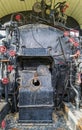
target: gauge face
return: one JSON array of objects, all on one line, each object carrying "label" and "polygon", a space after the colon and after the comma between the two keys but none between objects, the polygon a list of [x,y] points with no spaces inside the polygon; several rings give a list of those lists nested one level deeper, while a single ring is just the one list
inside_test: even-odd
[{"label": "gauge face", "polygon": [[41,12],[41,3],[40,2],[36,2],[35,4],[34,2],[33,8],[34,12],[39,13]]},{"label": "gauge face", "polygon": [[46,5],[50,6],[52,2],[51,0],[45,0]]}]

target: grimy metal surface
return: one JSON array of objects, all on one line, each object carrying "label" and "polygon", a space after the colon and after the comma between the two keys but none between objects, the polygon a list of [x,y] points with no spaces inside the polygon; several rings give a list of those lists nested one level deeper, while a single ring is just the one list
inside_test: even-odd
[{"label": "grimy metal surface", "polygon": [[37,122],[52,122],[52,113],[54,104],[53,101],[53,89],[51,81],[51,74],[46,66],[42,65],[41,65],[38,67],[36,63],[36,71],[34,68],[33,70],[29,68],[29,70],[28,71],[24,70],[20,72],[19,73],[21,79],[20,86],[21,86],[19,92],[19,121],[22,122],[32,122],[30,123]]},{"label": "grimy metal surface", "polygon": [[61,111],[63,110],[59,111],[54,111],[53,114],[53,123],[18,123],[18,114],[14,114],[14,115],[11,114],[6,117],[6,119],[7,125],[6,130],[70,130],[69,127],[70,126],[67,126],[66,120],[64,118],[64,113]]},{"label": "grimy metal surface", "polygon": [[[41,0],[41,6],[42,12],[38,15],[36,11],[31,12],[30,16],[29,21],[33,19],[33,23],[28,24],[23,14],[20,13],[12,15],[9,22],[1,26],[1,31],[4,29],[5,36],[1,35],[0,44],[0,99],[3,99],[4,101],[9,103],[11,107],[9,113],[5,119],[6,123],[6,130],[18,129],[22,130],[27,129],[48,129],[55,130],[61,129],[66,130],[68,129],[67,124],[64,118],[64,115],[60,113],[62,112],[56,111],[53,112],[53,110],[61,110],[64,101],[72,103],[76,109],[76,110],[80,112],[80,107],[82,94],[81,92],[82,86],[81,82],[82,70],[82,63],[81,46],[80,42],[82,42],[80,38],[79,31],[65,27],[66,20],[62,11],[67,7],[66,2],[61,3],[60,1],[57,5],[59,9],[58,13],[54,10],[50,10],[50,13],[46,18],[45,13],[46,13],[44,0]],[[1,119],[2,123],[1,126],[4,129],[5,126],[3,118]],[[12,114],[10,114],[15,112],[19,115]],[[49,19],[50,22],[44,21]],[[70,121],[71,123],[71,117],[69,114]],[[77,130],[76,127],[72,127],[72,128]],[[38,122],[40,124],[34,124]],[[37,15],[39,16],[37,20]],[[7,109],[4,107],[5,111]],[[30,122],[33,124],[28,124]],[[56,24],[55,26],[55,22],[57,22]],[[49,123],[52,122],[52,124]]]}]

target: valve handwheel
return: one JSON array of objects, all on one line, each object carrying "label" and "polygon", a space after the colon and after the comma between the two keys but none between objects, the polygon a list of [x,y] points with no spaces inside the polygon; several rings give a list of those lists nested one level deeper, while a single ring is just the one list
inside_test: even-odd
[{"label": "valve handwheel", "polygon": [[5,53],[7,49],[6,48],[5,46],[0,46],[0,51],[1,53]]},{"label": "valve handwheel", "polygon": [[9,79],[7,78],[3,78],[2,81],[3,84],[5,85],[9,83]]},{"label": "valve handwheel", "polygon": [[20,24],[24,24],[25,22],[25,17],[23,13],[14,13],[13,15],[12,13],[11,20],[12,21],[16,21],[20,26]]},{"label": "valve handwheel", "polygon": [[14,50],[10,50],[9,53],[9,55],[13,57],[14,55],[15,57],[16,53]]}]

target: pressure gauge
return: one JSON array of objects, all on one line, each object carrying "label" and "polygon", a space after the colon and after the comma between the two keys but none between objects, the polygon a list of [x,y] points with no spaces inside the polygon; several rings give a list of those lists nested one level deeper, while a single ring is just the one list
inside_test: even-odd
[{"label": "pressure gauge", "polygon": [[33,8],[34,12],[39,13],[41,12],[41,3],[40,2],[36,2],[35,4],[34,2]]},{"label": "pressure gauge", "polygon": [[52,1],[50,0],[45,0],[46,5],[51,6]]}]

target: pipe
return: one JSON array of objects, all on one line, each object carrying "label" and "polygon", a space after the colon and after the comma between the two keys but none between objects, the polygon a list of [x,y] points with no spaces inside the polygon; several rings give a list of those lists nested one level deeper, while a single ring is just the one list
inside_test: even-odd
[{"label": "pipe", "polygon": [[5,102],[8,102],[8,87],[9,86],[5,85]]},{"label": "pipe", "polygon": [[[5,89],[5,101],[8,102],[8,85],[6,84],[4,85]],[[4,77],[7,77],[7,65],[8,64],[4,63],[4,67],[5,65],[4,70]]]},{"label": "pipe", "polygon": [[55,9],[54,8],[55,0],[52,0],[51,10]]},{"label": "pipe", "polygon": [[79,93],[77,89],[76,89],[72,83],[72,64],[71,62],[70,74],[70,84],[73,90],[75,91],[76,95],[75,102],[76,100],[76,110],[79,110],[80,100]]},{"label": "pipe", "polygon": [[0,80],[0,100],[1,102],[2,94],[2,85]]},{"label": "pipe", "polygon": [[0,99],[1,101],[2,93],[2,86],[1,82],[2,78],[2,62],[0,62]]}]

